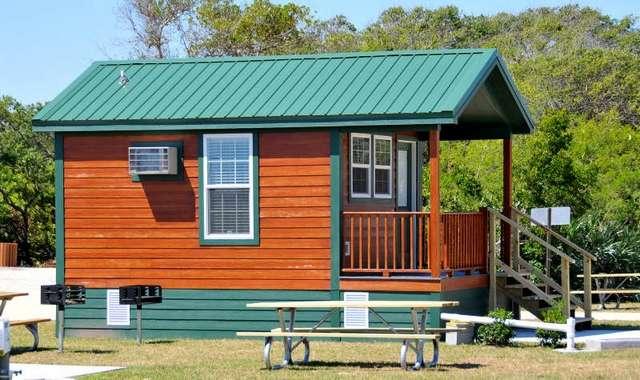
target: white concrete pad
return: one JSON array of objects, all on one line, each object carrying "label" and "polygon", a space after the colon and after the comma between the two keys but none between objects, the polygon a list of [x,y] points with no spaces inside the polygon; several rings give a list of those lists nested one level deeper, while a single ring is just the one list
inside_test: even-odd
[{"label": "white concrete pad", "polygon": [[72,379],[79,376],[111,371],[121,369],[124,367],[98,366],[59,365],[30,364],[16,363],[11,363],[9,368],[13,371],[20,370],[22,373],[13,377],[14,380],[51,380]]},{"label": "white concrete pad", "polygon": [[40,289],[41,285],[55,284],[55,268],[37,268],[15,267],[0,267],[0,291],[19,292],[26,292],[30,295],[17,297],[7,302],[6,307],[3,313],[3,317],[13,320],[36,318],[46,318],[55,319],[56,309],[55,305],[40,305]]}]

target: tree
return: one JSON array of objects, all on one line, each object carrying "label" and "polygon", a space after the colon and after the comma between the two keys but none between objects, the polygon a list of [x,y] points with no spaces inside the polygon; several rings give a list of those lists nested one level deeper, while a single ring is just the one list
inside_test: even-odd
[{"label": "tree", "polygon": [[579,167],[576,157],[572,155],[571,148],[573,141],[572,128],[576,123],[566,111],[550,111],[541,118],[538,124],[538,128],[533,135],[518,145],[518,161],[514,168],[514,174],[516,186],[516,198],[520,200],[525,208],[534,207],[570,206],[574,215],[579,216],[591,207],[589,187],[591,182],[586,174]]},{"label": "tree", "polygon": [[193,11],[195,4],[195,0],[127,0],[120,8],[121,16],[134,36],[130,42],[136,56],[143,58],[165,58],[171,55],[173,46],[177,43],[176,36],[184,42],[187,31],[185,27],[188,17]]},{"label": "tree", "polygon": [[255,55],[285,54],[309,51],[311,47],[311,42],[308,38],[307,29],[314,25],[308,8],[291,3],[281,4],[274,4],[266,0],[255,0],[250,4],[242,7],[230,0],[204,0],[197,9],[197,19],[201,33],[189,42],[188,53],[192,56],[215,56],[228,55],[232,56]]},{"label": "tree", "polygon": [[32,132],[31,119],[40,106],[24,106],[9,97],[0,97],[0,241],[17,241],[19,249],[18,259],[21,264],[30,265],[53,258],[55,233],[54,210],[55,194],[54,183],[53,143],[50,135]]}]

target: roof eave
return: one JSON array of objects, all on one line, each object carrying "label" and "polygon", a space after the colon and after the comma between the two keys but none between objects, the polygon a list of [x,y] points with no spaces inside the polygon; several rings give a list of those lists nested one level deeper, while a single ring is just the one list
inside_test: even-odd
[{"label": "roof eave", "polygon": [[159,131],[210,130],[263,129],[304,128],[346,128],[369,127],[392,127],[428,126],[450,124],[457,124],[457,119],[450,113],[443,113],[435,115],[408,117],[398,117],[379,115],[374,117],[354,118],[318,118],[305,120],[300,118],[282,119],[249,119],[227,120],[206,120],[176,121],[168,120],[160,121],[154,120],[120,121],[69,122],[69,121],[54,122],[35,119],[32,121],[34,131],[39,132],[101,132],[118,131],[122,132]]},{"label": "roof eave", "polygon": [[503,78],[516,104],[526,123],[527,133],[533,132],[534,124],[532,117],[524,100],[518,90],[506,66],[506,64],[496,50],[493,50],[491,59],[489,59],[481,71],[481,75],[479,75],[467,91],[460,101],[454,108],[452,112],[456,120],[460,117],[480,87],[487,79],[495,67],[497,67]]}]

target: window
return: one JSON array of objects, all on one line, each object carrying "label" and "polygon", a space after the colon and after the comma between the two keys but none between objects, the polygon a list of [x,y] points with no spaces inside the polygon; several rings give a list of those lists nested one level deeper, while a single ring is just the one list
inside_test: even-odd
[{"label": "window", "polygon": [[351,195],[355,198],[361,198],[370,197],[370,186],[371,168],[370,161],[371,157],[370,152],[370,144],[371,140],[370,135],[364,134],[354,134],[351,134]]},{"label": "window", "polygon": [[202,193],[203,219],[204,239],[214,240],[218,239],[233,240],[253,239],[255,234],[254,195],[253,138],[252,134],[209,134],[203,136],[203,164]]},{"label": "window", "polygon": [[390,136],[353,133],[350,140],[351,174],[351,196],[354,198],[370,198],[372,194],[376,198],[383,198],[388,199],[392,197],[392,137]]},{"label": "window", "polygon": [[374,166],[374,197],[379,198],[391,198],[391,175],[392,171],[391,167],[392,147],[392,138],[389,136],[374,136],[374,155],[375,159]]}]

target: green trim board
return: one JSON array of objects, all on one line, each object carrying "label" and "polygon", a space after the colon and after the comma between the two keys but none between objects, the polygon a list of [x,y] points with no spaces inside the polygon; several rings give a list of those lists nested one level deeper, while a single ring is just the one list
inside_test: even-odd
[{"label": "green trim board", "polygon": [[184,158],[184,146],[183,141],[145,141],[141,142],[133,142],[129,145],[132,147],[143,147],[162,146],[175,147],[177,150],[177,174],[173,175],[144,175],[132,174],[131,177],[132,182],[155,181],[153,180],[168,181],[181,181],[185,179]]},{"label": "green trim board", "polygon": [[[342,168],[341,162],[342,158],[341,147],[342,134],[337,130],[333,128],[330,132],[330,193],[330,230],[331,238],[330,245],[331,259],[330,282],[331,300],[340,300],[340,294],[339,285],[341,266],[341,228],[342,218],[341,214],[342,208]],[[336,314],[331,321],[332,326],[340,326],[339,316]]]},{"label": "green trim board", "polygon": [[252,134],[252,146],[253,150],[251,163],[253,176],[252,180],[253,212],[252,218],[253,226],[253,238],[249,239],[211,239],[207,238],[205,233],[206,227],[204,224],[205,216],[204,214],[206,209],[204,201],[204,165],[207,165],[204,161],[204,151],[203,136],[207,134],[205,132],[198,134],[198,151],[199,201],[199,210],[198,214],[199,222],[199,237],[200,245],[215,246],[246,245],[259,245],[260,239],[260,232],[259,217],[260,213],[259,194],[259,135],[255,130]]},{"label": "green trim board", "polygon": [[[500,80],[508,90],[509,114],[488,110],[491,121],[517,133],[529,133],[533,126],[526,107],[496,49],[442,49],[436,50],[393,51],[277,56],[113,61],[96,62],[54,100],[43,108],[32,120],[36,130],[79,131],[131,130],[135,128],[158,129],[171,124],[174,131],[186,124],[190,130],[203,123],[213,128],[245,129],[250,128],[330,127],[343,126],[456,124],[470,98],[483,84],[488,72],[497,67],[502,75]],[[123,84],[118,80],[122,72],[129,80]]]},{"label": "green trim board", "polygon": [[[142,312],[143,322],[143,336],[147,339],[170,338],[234,338],[237,331],[266,331],[277,326],[276,310],[255,310],[246,308],[246,304],[251,302],[272,301],[323,301],[330,300],[330,291],[293,291],[281,290],[275,291],[253,290],[209,290],[163,289],[163,300],[162,304],[145,305]],[[130,324],[126,326],[107,326],[106,313],[106,289],[87,289],[87,302],[83,305],[71,305],[67,307],[65,315],[65,334],[73,336],[91,336],[135,338],[135,306],[130,308]],[[298,311],[296,318],[301,327],[309,327],[325,313],[321,310]]]},{"label": "green trim board", "polygon": [[54,182],[55,192],[55,233],[56,283],[59,284],[64,284],[65,255],[64,207],[64,135],[60,133],[54,133],[55,147],[55,151],[54,155],[55,163],[55,178]]}]

